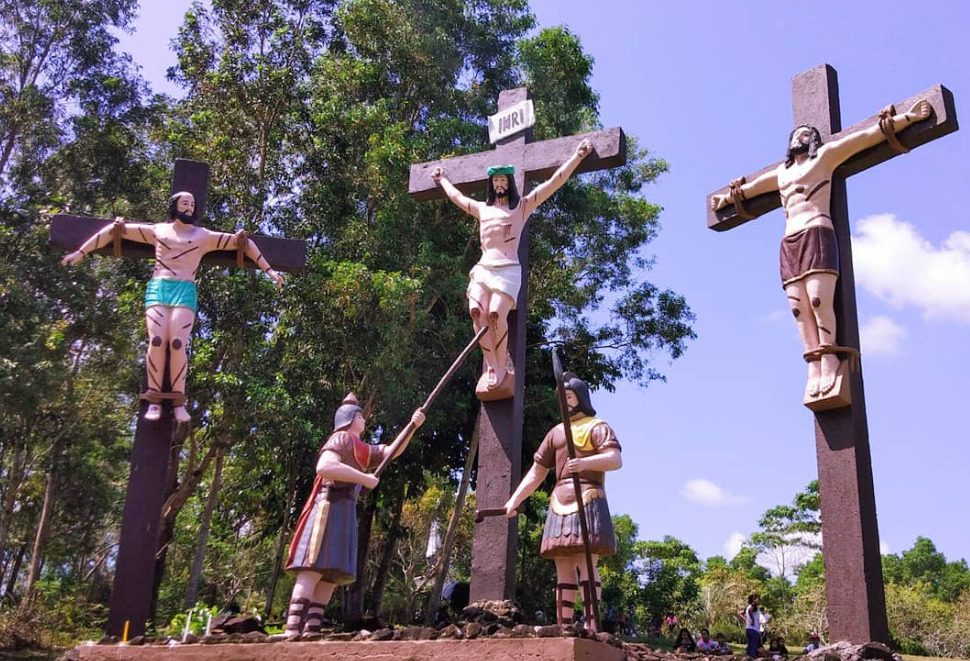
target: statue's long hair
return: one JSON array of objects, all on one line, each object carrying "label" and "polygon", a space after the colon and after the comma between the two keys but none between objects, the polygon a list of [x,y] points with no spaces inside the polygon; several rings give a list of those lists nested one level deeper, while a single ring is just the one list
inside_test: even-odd
[{"label": "statue's long hair", "polygon": [[[510,210],[514,209],[518,206],[520,199],[517,189],[514,176],[507,175],[509,185],[508,190],[508,205]],[[490,206],[495,203],[496,195],[493,184],[492,177],[488,177],[486,196],[485,203]]]},{"label": "statue's long hair", "polygon": [[819,132],[817,128],[810,125],[804,124],[795,127],[790,134],[788,139],[785,164],[786,168],[791,166],[794,162],[795,158],[794,150],[792,149],[791,142],[795,132],[802,128],[808,128],[810,131],[810,137],[808,155],[809,159],[816,158],[818,149],[822,144],[822,140]]}]

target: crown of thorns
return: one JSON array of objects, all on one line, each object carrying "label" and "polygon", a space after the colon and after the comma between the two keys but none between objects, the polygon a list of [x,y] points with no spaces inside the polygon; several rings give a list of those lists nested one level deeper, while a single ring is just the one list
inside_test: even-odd
[{"label": "crown of thorns", "polygon": [[491,177],[497,175],[514,175],[514,166],[510,165],[505,166],[493,166],[488,168],[487,172],[487,176]]}]

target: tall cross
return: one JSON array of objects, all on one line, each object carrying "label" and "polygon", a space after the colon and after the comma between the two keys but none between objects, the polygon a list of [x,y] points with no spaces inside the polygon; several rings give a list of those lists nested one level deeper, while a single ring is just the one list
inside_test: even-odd
[{"label": "tall cross", "polygon": [[[161,417],[156,421],[146,420],[145,415],[149,402],[141,399],[130,463],[130,473],[122,519],[120,542],[106,630],[109,635],[121,636],[129,622],[128,636],[142,635],[151,613],[151,599],[160,524],[165,497],[165,481],[169,466],[170,448],[175,425],[170,402],[163,403]],[[50,241],[53,246],[73,251],[113,220],[102,218],[56,215],[52,220]],[[305,241],[253,236],[252,240],[276,271],[300,272],[305,264]],[[207,163],[177,159],[174,168],[172,190],[192,193],[196,201],[197,214],[201,219],[204,209],[209,170]],[[153,246],[124,240],[119,237],[96,252],[132,258],[154,258]],[[234,250],[209,252],[201,262],[224,266],[237,266],[240,256]],[[244,267],[257,268],[248,258]],[[170,376],[166,374],[164,390],[168,389]]]},{"label": "tall cross", "polygon": [[[830,639],[860,643],[872,641],[888,642],[889,635],[886,610],[861,367],[847,376],[850,396],[838,408],[812,407],[814,411]],[[839,272],[835,296],[837,345],[859,350],[859,335],[845,183],[846,178],[899,155],[900,149],[884,141],[849,158],[835,172],[831,181],[831,217],[839,245]],[[842,131],[841,126],[837,74],[830,65],[821,65],[793,77],[794,124],[816,126],[826,143],[864,130],[879,122],[877,115]],[[912,149],[958,129],[952,96],[948,89],[938,85],[895,105],[903,111],[922,98],[930,103],[934,113],[927,119],[913,124],[896,136],[902,147]],[[708,227],[717,231],[728,230],[781,206],[780,193],[776,190],[744,201],[745,215],[732,206],[708,213]],[[750,181],[780,166],[777,162],[745,178]],[[713,195],[726,194],[724,188]]]},{"label": "tall cross", "polygon": [[[570,157],[585,137],[592,142],[593,152],[580,163],[576,172],[585,172],[621,166],[626,163],[626,144],[623,130],[616,128],[533,143],[531,127],[498,140],[496,150],[412,165],[410,170],[409,193],[417,200],[434,200],[445,196],[433,181],[432,174],[437,166],[445,167],[450,181],[465,194],[484,191],[488,180],[487,171],[490,166],[511,164],[515,167],[515,187],[525,196],[525,181],[546,179]],[[519,481],[521,469],[526,316],[529,245],[529,233],[526,225],[518,249],[518,259],[523,275],[516,306],[509,318],[509,348],[515,368],[514,386],[511,398],[483,402],[479,419],[478,508],[502,507]],[[489,518],[476,526],[473,542],[472,569],[470,596],[471,601],[512,599],[515,592],[514,572],[517,549],[516,521],[503,518]],[[531,96],[525,87],[500,92],[498,105],[500,113],[528,100]],[[503,128],[514,128],[510,120]]]}]

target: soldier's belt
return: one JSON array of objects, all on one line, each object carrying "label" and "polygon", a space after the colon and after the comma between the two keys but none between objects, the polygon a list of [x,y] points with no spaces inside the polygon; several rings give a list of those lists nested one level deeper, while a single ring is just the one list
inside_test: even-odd
[{"label": "soldier's belt", "polygon": [[[558,499],[554,492],[550,499],[550,509],[554,514],[562,516],[574,514],[578,512],[578,504],[574,502],[570,504],[562,504]],[[599,488],[585,490],[582,495],[583,506],[589,505],[593,501],[599,499],[606,499],[605,491]]]}]

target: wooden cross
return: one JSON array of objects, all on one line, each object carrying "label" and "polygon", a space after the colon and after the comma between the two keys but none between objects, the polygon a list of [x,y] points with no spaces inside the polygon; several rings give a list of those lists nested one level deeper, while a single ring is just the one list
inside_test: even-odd
[{"label": "wooden cross", "polygon": [[[144,419],[148,401],[141,400],[130,464],[130,473],[122,519],[120,542],[106,630],[109,635],[121,636],[128,622],[129,637],[142,635],[151,614],[151,600],[160,525],[174,424],[171,405],[167,402],[163,405],[161,418],[154,422]],[[52,220],[50,241],[53,246],[72,251],[113,220],[103,218],[57,215]],[[275,271],[301,272],[305,263],[305,242],[259,236],[252,238]],[[203,216],[209,168],[207,163],[178,159],[174,165],[172,192],[187,191],[195,196],[197,215]],[[154,258],[153,246],[120,239],[117,246],[110,243],[96,252],[134,258]],[[237,266],[237,250],[209,252],[201,262],[225,266]],[[247,259],[244,267],[259,268]],[[169,387],[167,374],[164,389]]]},{"label": "wooden cross", "polygon": [[[830,639],[862,643],[872,641],[889,641],[861,365],[854,373],[850,373],[851,405],[841,408],[814,411]],[[859,335],[845,183],[847,177],[897,156],[900,152],[885,141],[848,159],[837,169],[832,181],[831,212],[840,250],[839,275],[836,293],[837,344],[859,350]],[[793,78],[794,125],[815,125],[825,142],[871,127],[880,120],[876,115],[842,131],[836,72],[830,65],[820,65]],[[958,129],[952,95],[945,87],[937,85],[895,105],[904,110],[920,99],[928,100],[934,113],[926,120],[913,124],[898,134],[899,143],[912,149]],[[733,206],[708,213],[708,227],[717,231],[728,230],[782,205],[777,191],[746,200],[745,205],[749,218],[742,218]],[[745,178],[750,182],[766,171],[780,166],[777,162]]]},{"label": "wooden cross", "polygon": [[[446,167],[448,179],[465,194],[484,192],[487,181],[487,170],[491,165],[514,165],[516,188],[523,196],[527,194],[526,181],[546,179],[567,160],[584,137],[592,142],[593,152],[580,163],[576,172],[585,172],[621,166],[626,163],[626,142],[622,129],[616,128],[533,143],[530,128],[517,134],[498,140],[496,150],[412,165],[410,171],[409,192],[415,199],[426,201],[445,197],[430,176],[437,166]],[[509,348],[515,368],[515,384],[512,398],[483,402],[479,419],[478,508],[497,507],[504,504],[518,483],[521,471],[523,400],[525,365],[525,346],[529,234],[527,225],[518,247],[518,258],[523,275],[516,306],[509,318]],[[474,533],[470,601],[512,599],[515,595],[514,569],[517,550],[516,521],[494,516],[477,525]],[[499,112],[531,98],[526,87],[500,92]]]}]

